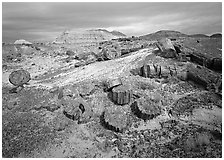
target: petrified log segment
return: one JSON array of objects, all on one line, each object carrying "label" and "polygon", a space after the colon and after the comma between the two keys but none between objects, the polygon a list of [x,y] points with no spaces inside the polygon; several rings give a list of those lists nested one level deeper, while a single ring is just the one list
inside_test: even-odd
[{"label": "petrified log segment", "polygon": [[61,103],[63,107],[63,112],[66,117],[73,120],[77,120],[79,124],[80,123],[83,123],[90,119],[91,117],[91,110],[90,106],[85,100],[80,97],[74,99],[70,97],[63,97]]},{"label": "petrified log segment", "polygon": [[[221,84],[222,78],[220,74],[213,72],[207,68],[198,66],[196,67],[192,65],[188,65],[187,70],[187,80],[190,80],[196,83],[197,84],[202,85],[205,89],[210,90],[215,89],[217,93],[218,92],[220,92],[216,90],[219,90]],[[212,88],[210,87],[215,86]]]},{"label": "petrified log segment", "polygon": [[133,69],[130,71],[133,75],[137,75],[147,78],[168,78],[168,76],[175,76],[177,72],[175,66],[174,68],[172,67],[165,68],[159,65],[155,64],[144,64],[143,66],[139,68]]},{"label": "petrified log segment", "polygon": [[14,71],[9,75],[9,79],[10,83],[11,83],[16,86],[22,86],[30,81],[31,77],[29,72],[22,69],[20,70]]},{"label": "petrified log segment", "polygon": [[212,55],[199,52],[192,49],[187,48],[187,47],[182,46],[180,47],[179,47],[181,51],[181,53],[183,53],[190,58],[189,61],[193,62],[200,65],[216,71],[222,71],[222,58],[214,57]]},{"label": "petrified log segment", "polygon": [[159,49],[162,53],[161,56],[162,56],[166,58],[173,58],[177,57],[177,54],[175,49],[171,42],[171,40],[167,38],[161,38],[163,39],[159,39],[156,44]]},{"label": "petrified log segment", "polygon": [[66,86],[62,88],[59,89],[58,99],[61,99],[66,96],[73,97],[73,98],[78,97],[80,96],[78,91],[77,88],[71,85],[67,85],[69,86]]},{"label": "petrified log segment", "polygon": [[104,46],[100,54],[101,56],[98,57],[98,59],[100,58],[104,60],[111,60],[117,58],[121,56],[121,50],[119,45],[117,44],[109,44],[111,45]]},{"label": "petrified log segment", "polygon": [[161,111],[160,106],[157,100],[156,100],[152,98],[147,98],[143,97],[138,99],[133,103],[131,105],[131,109],[134,114],[139,118],[144,119],[142,120],[147,120],[152,119],[159,115],[160,115]]},{"label": "petrified log segment", "polygon": [[222,71],[222,59],[220,58],[213,58],[212,62],[212,66],[211,69],[218,71]]},{"label": "petrified log segment", "polygon": [[116,104],[121,105],[127,104],[131,101],[132,95],[132,91],[128,86],[124,85],[120,85],[120,86],[113,88],[108,94],[108,96],[111,100],[113,102]]},{"label": "petrified log segment", "polygon": [[117,79],[112,79],[107,82],[107,90],[111,90],[112,88],[117,86],[122,85],[122,82],[120,78],[115,78]]},{"label": "petrified log segment", "polygon": [[118,132],[122,132],[128,128],[128,116],[127,114],[122,107],[116,106],[113,106],[109,107],[104,111],[100,117],[101,124],[106,128],[113,131]]}]

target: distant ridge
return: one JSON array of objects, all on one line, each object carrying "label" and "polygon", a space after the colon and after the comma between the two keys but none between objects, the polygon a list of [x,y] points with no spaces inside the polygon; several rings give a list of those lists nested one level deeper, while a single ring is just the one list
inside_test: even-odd
[{"label": "distant ridge", "polygon": [[162,38],[171,38],[169,39],[184,38],[188,37],[195,38],[222,38],[222,34],[221,33],[217,33],[210,36],[203,34],[195,34],[189,35],[182,33],[178,31],[168,30],[161,30],[159,31],[158,31],[154,33],[144,35],[139,37],[139,38],[149,40],[156,40]]},{"label": "distant ridge", "polygon": [[126,35],[118,31],[117,31],[113,30],[115,31],[109,32],[116,36],[121,36],[126,37]]},{"label": "distant ridge", "polygon": [[189,36],[178,31],[166,30],[160,30],[162,31],[158,31],[154,33],[149,34],[142,36],[140,36],[141,39],[152,40],[156,40],[163,37],[170,38],[176,38],[187,37]]},{"label": "distant ridge", "polygon": [[191,34],[193,35],[189,35],[189,37],[198,38],[208,38],[210,37],[204,34]]}]

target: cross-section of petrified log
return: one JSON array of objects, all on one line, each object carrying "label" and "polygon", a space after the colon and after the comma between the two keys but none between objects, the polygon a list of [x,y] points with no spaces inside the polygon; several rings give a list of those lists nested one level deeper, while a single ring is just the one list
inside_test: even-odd
[{"label": "cross-section of petrified log", "polygon": [[147,120],[152,119],[159,115],[160,115],[161,111],[160,105],[158,101],[159,100],[157,100],[153,98],[147,98],[144,97],[137,99],[135,102],[131,104],[131,109],[134,114],[139,118],[144,119],[142,120]]},{"label": "cross-section of petrified log", "polygon": [[108,96],[111,100],[112,101],[116,104],[121,105],[127,104],[131,101],[132,95],[132,90],[128,87],[130,86],[124,85],[120,85],[120,86],[113,88],[108,94]]},{"label": "cross-section of petrified log", "polygon": [[106,128],[113,131],[117,132],[121,132],[125,131],[128,127],[129,119],[128,121],[128,116],[126,112],[122,107],[116,106],[111,106],[107,108],[106,109],[102,114],[100,117],[101,124]]},{"label": "cross-section of petrified log", "polygon": [[117,86],[122,85],[122,82],[120,78],[115,78],[117,79],[112,79],[107,82],[107,90],[111,90],[112,88]]},{"label": "cross-section of petrified log", "polygon": [[21,69],[21,70],[14,71],[9,75],[9,79],[10,83],[11,83],[16,86],[22,86],[30,81],[31,77],[29,72],[25,70]]}]

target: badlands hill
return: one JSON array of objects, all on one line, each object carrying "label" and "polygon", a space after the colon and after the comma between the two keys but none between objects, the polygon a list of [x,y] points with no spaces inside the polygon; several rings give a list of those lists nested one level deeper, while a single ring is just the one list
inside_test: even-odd
[{"label": "badlands hill", "polygon": [[142,36],[140,36],[141,39],[150,40],[156,40],[162,37],[171,38],[178,38],[187,37],[189,36],[178,31],[166,30],[163,30],[153,33]]},{"label": "badlands hill", "polygon": [[221,33],[217,33],[210,36],[212,38],[222,38],[222,34]]},{"label": "badlands hill", "polygon": [[71,30],[63,32],[61,35],[59,35],[53,43],[61,44],[66,43],[91,43],[105,41],[113,39],[126,37],[127,36],[122,33],[117,31],[114,31],[110,32],[104,29],[93,29],[89,30]]},{"label": "badlands hill", "polygon": [[204,34],[191,34],[193,35],[189,35],[189,37],[198,38],[208,38],[210,37]]},{"label": "badlands hill", "polygon": [[222,34],[221,33],[217,33],[210,36],[203,34],[192,34],[190,35],[182,33],[178,31],[168,30],[162,30],[158,31],[154,33],[147,34],[139,37],[142,39],[149,40],[155,40],[166,37],[167,38],[173,39],[186,38],[221,38],[222,36]]}]

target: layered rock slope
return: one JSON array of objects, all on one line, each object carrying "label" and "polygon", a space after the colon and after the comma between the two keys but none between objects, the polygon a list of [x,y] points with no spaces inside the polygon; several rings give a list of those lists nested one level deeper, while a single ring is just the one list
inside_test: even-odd
[{"label": "layered rock slope", "polygon": [[118,38],[122,38],[126,36],[125,35],[119,32],[115,31],[110,32],[104,29],[93,29],[91,30],[75,30],[65,31],[60,35],[59,35],[53,43],[63,44],[64,43],[89,43],[100,42],[109,40]]}]

